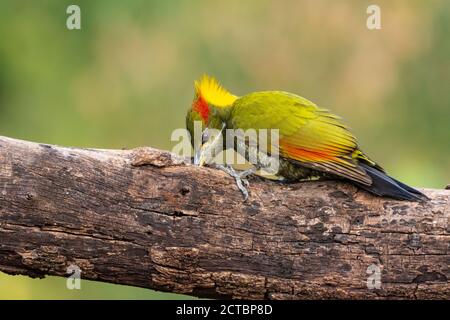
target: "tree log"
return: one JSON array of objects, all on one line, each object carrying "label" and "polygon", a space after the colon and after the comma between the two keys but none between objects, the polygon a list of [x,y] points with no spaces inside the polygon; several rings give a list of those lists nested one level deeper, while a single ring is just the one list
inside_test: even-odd
[{"label": "tree log", "polygon": [[106,150],[67,148],[0,137],[0,271],[37,277],[48,275],[67,276],[68,265],[77,265],[81,270],[81,278],[211,298],[278,299],[421,299],[450,299],[450,190],[421,190],[432,199],[424,203],[401,201],[375,197],[346,183],[330,181],[284,184],[255,178],[250,181],[250,197],[245,203],[232,177],[217,169],[197,167],[171,153],[150,148],[127,150]]}]

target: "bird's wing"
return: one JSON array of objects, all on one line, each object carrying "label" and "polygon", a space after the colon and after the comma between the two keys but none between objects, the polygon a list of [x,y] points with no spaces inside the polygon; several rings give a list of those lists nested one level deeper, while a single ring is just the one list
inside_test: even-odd
[{"label": "bird's wing", "polygon": [[372,182],[370,177],[362,167],[358,166],[357,159],[366,158],[358,149],[355,137],[350,133],[346,126],[339,122],[339,118],[309,101],[296,95],[283,92],[263,92],[247,95],[237,101],[232,112],[232,127],[244,129],[279,129],[279,149],[280,155],[310,168],[340,176],[369,186]]}]

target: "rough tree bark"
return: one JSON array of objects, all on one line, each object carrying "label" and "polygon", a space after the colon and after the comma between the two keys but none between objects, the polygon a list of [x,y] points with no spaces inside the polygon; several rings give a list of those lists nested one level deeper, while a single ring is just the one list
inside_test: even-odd
[{"label": "rough tree bark", "polygon": [[[288,185],[254,179],[251,183],[249,200],[244,203],[233,179],[222,172],[211,168],[197,168],[166,152],[148,148],[129,150],[97,150],[66,148],[0,137],[0,270],[7,273],[42,277],[46,275],[66,276],[67,267],[73,263],[81,268],[83,278],[205,297],[226,298],[310,299],[335,298],[450,298],[450,190],[423,190],[432,200],[426,203],[404,202],[374,197],[348,184],[329,181],[292,184]],[[367,288],[368,270],[381,269],[381,288]]]}]

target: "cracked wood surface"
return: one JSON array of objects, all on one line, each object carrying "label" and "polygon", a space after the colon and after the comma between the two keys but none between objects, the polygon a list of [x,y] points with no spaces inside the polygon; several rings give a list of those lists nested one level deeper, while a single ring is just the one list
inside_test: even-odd
[{"label": "cracked wood surface", "polygon": [[[348,184],[333,181],[283,184],[255,179],[251,181],[249,200],[244,203],[233,179],[222,172],[211,168],[198,168],[169,153],[150,148],[140,148],[132,150],[95,150],[57,147],[0,137],[0,271],[37,277],[48,275],[66,276],[67,267],[72,264],[81,267],[81,278],[149,288],[204,297],[261,299],[394,298],[409,298],[450,299],[450,190],[420,189],[432,199],[426,203],[405,202],[374,197]],[[381,269],[380,289],[367,289],[367,269],[373,263]]]}]

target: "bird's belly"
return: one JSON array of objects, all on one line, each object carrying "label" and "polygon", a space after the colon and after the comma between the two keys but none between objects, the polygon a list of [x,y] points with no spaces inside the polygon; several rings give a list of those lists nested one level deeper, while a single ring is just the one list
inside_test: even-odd
[{"label": "bird's belly", "polygon": [[309,180],[313,180],[326,176],[322,172],[309,168],[305,167],[293,162],[283,158],[280,158],[279,165],[279,170],[277,175],[285,178],[285,180],[290,181]]},{"label": "bird's belly", "polygon": [[[326,174],[320,171],[304,166],[297,162],[284,158],[280,156],[278,163],[278,171],[269,173],[279,177],[288,182],[291,182],[303,180],[314,180],[326,176]],[[266,169],[271,166],[270,160],[271,156],[261,152],[257,147],[253,147],[249,144],[240,142],[236,139],[234,146],[235,146],[234,150],[242,156],[249,162],[261,168]],[[259,155],[254,157],[258,160],[257,164],[250,160],[250,154]]]}]

